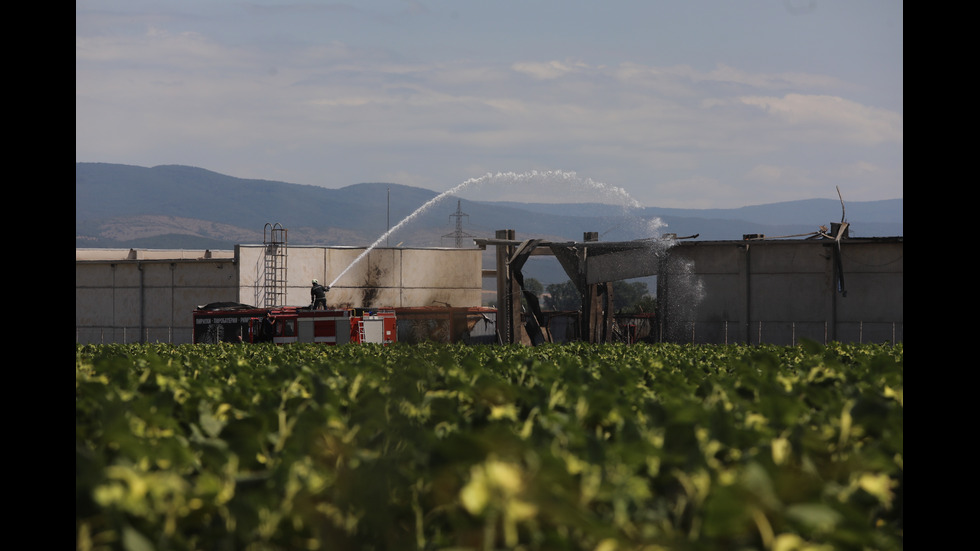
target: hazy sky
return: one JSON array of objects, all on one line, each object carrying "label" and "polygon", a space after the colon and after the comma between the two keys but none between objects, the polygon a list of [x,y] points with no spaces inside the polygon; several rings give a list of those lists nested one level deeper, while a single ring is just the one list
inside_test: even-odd
[{"label": "hazy sky", "polygon": [[336,188],[363,182],[389,182],[445,191],[490,173],[575,172],[567,191],[535,182],[535,178],[485,178],[461,188],[460,195],[470,199],[543,200],[534,192],[546,192],[551,201],[590,200],[591,182],[619,189],[646,207],[725,208],[818,197],[855,201],[903,198],[903,8],[901,0],[426,0],[288,1],[266,0],[76,0],[76,162],[191,165],[238,177],[275,180]]}]

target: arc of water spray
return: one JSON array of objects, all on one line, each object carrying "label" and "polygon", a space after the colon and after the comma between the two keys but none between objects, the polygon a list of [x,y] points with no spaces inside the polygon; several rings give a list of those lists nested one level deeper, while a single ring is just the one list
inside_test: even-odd
[{"label": "arc of water spray", "polygon": [[469,179],[438,195],[428,201],[383,234],[359,255],[342,271],[334,278],[328,287],[333,287],[351,268],[367,256],[369,252],[387,239],[390,235],[409,223],[433,205],[471,185],[489,182],[499,179],[506,179],[510,181],[520,182],[541,179],[557,179],[562,181],[582,183],[595,189],[620,196],[625,201],[624,208],[641,208],[640,203],[635,200],[622,188],[601,183],[588,178],[579,178],[575,172],[565,171],[531,171],[522,173],[507,172],[503,173],[488,173],[480,177]]}]

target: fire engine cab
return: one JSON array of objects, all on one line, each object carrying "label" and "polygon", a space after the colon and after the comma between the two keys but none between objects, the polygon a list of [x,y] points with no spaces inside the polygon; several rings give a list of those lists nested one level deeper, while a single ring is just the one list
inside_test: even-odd
[{"label": "fire engine cab", "polygon": [[391,309],[354,309],[312,310],[305,307],[260,308],[238,303],[212,303],[197,308],[194,312],[194,343],[207,343],[230,342],[248,343],[271,342],[278,344],[299,343],[320,343],[330,345],[353,343],[372,343],[389,344],[397,341],[397,329],[395,311]]}]

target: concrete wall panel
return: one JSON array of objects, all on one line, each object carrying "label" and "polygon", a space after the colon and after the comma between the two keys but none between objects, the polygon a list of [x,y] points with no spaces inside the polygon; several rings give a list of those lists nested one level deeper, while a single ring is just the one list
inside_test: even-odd
[{"label": "concrete wall panel", "polygon": [[698,304],[701,319],[712,320],[729,320],[736,321],[741,319],[743,305],[740,299],[740,295],[737,291],[738,281],[737,274],[716,274],[698,274],[697,278],[702,290]]},{"label": "concrete wall panel", "polygon": [[751,305],[750,318],[776,321],[809,321],[825,319],[827,313],[825,307],[827,290],[822,273],[800,273],[786,278],[786,274],[770,273],[753,273],[750,288]]},{"label": "concrete wall panel", "polygon": [[139,289],[135,287],[116,287],[113,293],[111,307],[113,323],[118,326],[125,326],[138,327],[139,325],[141,304],[141,293]]},{"label": "concrete wall panel", "polygon": [[164,263],[145,263],[140,265],[139,271],[142,271],[141,285],[148,287],[172,287],[174,284],[174,273],[176,268],[174,264]]},{"label": "concrete wall panel", "polygon": [[670,255],[689,259],[695,263],[699,274],[737,274],[740,258],[744,253],[740,243],[727,243],[722,246],[717,245],[709,246],[702,244],[691,246],[676,246],[669,251]]},{"label": "concrete wall panel", "polygon": [[138,287],[140,283],[140,271],[135,263],[117,263],[111,266],[110,279],[106,282],[119,287]]},{"label": "concrete wall panel", "polygon": [[879,342],[903,339],[903,244],[901,240],[885,238],[841,241],[841,255],[846,296],[837,291],[836,244],[828,240],[760,241],[746,242],[680,243],[669,251],[670,263],[658,279],[658,301],[661,305],[662,333],[672,340],[696,342],[735,342],[793,344],[801,339]]},{"label": "concrete wall panel", "polygon": [[904,272],[903,249],[903,242],[894,243],[890,242],[879,243],[872,247],[853,245],[843,240],[841,248],[842,262],[846,273],[896,273],[900,274]]},{"label": "concrete wall panel", "polygon": [[174,289],[170,287],[150,287],[145,289],[142,316],[140,322],[141,326],[164,327],[175,325],[182,325],[187,322],[186,317],[177,310],[178,306],[174,301]]},{"label": "concrete wall panel", "polygon": [[106,287],[88,289],[84,292],[76,292],[75,302],[76,306],[75,313],[76,327],[80,326],[111,325],[113,321],[111,308],[106,308],[105,305],[112,305],[114,289]]},{"label": "concrete wall panel", "polygon": [[307,303],[309,294],[308,290],[313,279],[317,279],[322,285],[328,285],[331,279],[326,268],[327,249],[316,247],[290,247],[287,254],[288,279],[291,286],[307,287]]},{"label": "concrete wall panel", "polygon": [[204,287],[211,286],[224,289],[238,286],[239,271],[233,262],[220,262],[212,264],[202,264],[176,263],[173,275],[173,285],[178,287],[191,286],[199,286]]},{"label": "concrete wall panel", "polygon": [[113,274],[113,269],[109,263],[90,263],[82,264],[76,263],[76,288],[81,287],[103,287],[107,282],[112,280]]},{"label": "concrete wall panel", "polygon": [[362,288],[360,295],[354,305],[360,307],[373,308],[396,307],[403,306],[400,293],[398,289],[388,288]]},{"label": "concrete wall panel", "polygon": [[480,303],[482,292],[478,289],[401,289],[401,300],[399,306],[415,306],[419,307],[434,306],[471,307]]},{"label": "concrete wall panel", "polygon": [[402,263],[402,286],[406,288],[470,288],[482,286],[482,252],[463,249],[427,250],[410,249],[405,251]]},{"label": "concrete wall panel", "polygon": [[325,278],[328,283],[339,277],[346,270],[348,271],[336,282],[336,286],[356,287],[360,285],[364,278],[360,270],[366,269],[366,264],[364,258],[358,261],[354,265],[355,260],[364,252],[364,249],[344,248],[332,248],[326,250],[326,264],[325,271],[327,275]]},{"label": "concrete wall panel", "polygon": [[362,274],[360,284],[365,287],[397,288],[401,286],[402,262],[407,253],[403,250],[397,249],[373,249],[368,254],[366,258],[352,268],[352,271],[356,271]]},{"label": "concrete wall panel", "polygon": [[264,271],[264,255],[265,247],[260,245],[244,246],[246,245],[240,245],[236,247],[236,252],[238,263],[238,283],[241,288],[260,286],[263,285]]},{"label": "concrete wall panel", "polygon": [[781,242],[749,243],[749,250],[752,274],[765,273],[796,274],[815,272],[821,273],[825,270],[827,258],[831,255],[832,245],[794,242]]},{"label": "concrete wall panel", "polygon": [[904,320],[903,301],[903,273],[889,274],[845,273],[845,288],[848,296],[837,295],[835,299],[837,316],[840,321],[860,322],[887,322]]}]

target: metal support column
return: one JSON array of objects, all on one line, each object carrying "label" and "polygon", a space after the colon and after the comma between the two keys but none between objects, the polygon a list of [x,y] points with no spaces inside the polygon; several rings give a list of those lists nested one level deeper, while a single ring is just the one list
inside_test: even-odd
[{"label": "metal support column", "polygon": [[[497,306],[498,310],[497,321],[498,340],[503,344],[511,344],[520,341],[514,337],[518,334],[520,324],[520,299],[515,300],[514,287],[508,264],[510,258],[513,253],[513,246],[498,243],[496,250]],[[511,241],[515,240],[515,230],[497,230],[495,234],[496,239]]]},{"label": "metal support column", "polygon": [[[582,316],[580,332],[580,337],[584,342],[599,343],[612,341],[613,308],[612,285],[609,281],[585,285],[582,301]],[[580,251],[579,268],[581,281],[587,281],[589,260],[587,246]],[[585,232],[582,237],[584,242],[598,242],[598,232]]]}]

